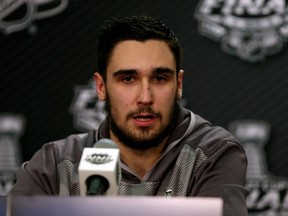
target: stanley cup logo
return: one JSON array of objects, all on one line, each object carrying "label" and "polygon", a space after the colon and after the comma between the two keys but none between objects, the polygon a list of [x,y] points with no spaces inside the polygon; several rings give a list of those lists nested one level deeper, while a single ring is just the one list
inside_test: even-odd
[{"label": "stanley cup logo", "polygon": [[248,163],[246,181],[246,187],[250,190],[246,200],[249,215],[258,216],[280,216],[288,215],[288,179],[286,178],[275,176],[269,172],[266,159],[264,148],[269,139],[271,132],[271,128],[268,122],[257,120],[237,120],[239,121],[234,121],[229,124],[229,129],[239,140],[246,152]]},{"label": "stanley cup logo", "polygon": [[230,122],[229,129],[239,140],[244,149],[245,149],[248,161],[247,174],[246,179],[256,179],[261,180],[266,179],[270,177],[268,170],[265,156],[264,147],[268,140],[270,135],[270,125],[266,122],[262,121],[250,120],[241,120],[237,121]]},{"label": "stanley cup logo", "polygon": [[24,119],[22,116],[14,114],[0,114],[0,195],[5,195],[9,192],[13,185],[16,179],[16,175],[21,164],[22,160],[20,151],[19,140],[24,128]]}]

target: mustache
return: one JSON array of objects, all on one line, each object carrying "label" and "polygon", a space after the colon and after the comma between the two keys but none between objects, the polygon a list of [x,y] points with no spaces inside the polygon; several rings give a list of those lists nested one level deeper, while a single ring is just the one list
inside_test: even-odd
[{"label": "mustache", "polygon": [[128,118],[131,117],[143,114],[144,112],[146,116],[147,114],[150,115],[158,117],[162,115],[159,112],[155,111],[150,107],[142,107],[140,108],[136,111],[133,111],[128,114]]}]

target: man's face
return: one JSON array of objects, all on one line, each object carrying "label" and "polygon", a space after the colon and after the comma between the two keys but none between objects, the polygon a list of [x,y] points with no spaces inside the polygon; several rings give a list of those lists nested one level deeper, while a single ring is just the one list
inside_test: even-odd
[{"label": "man's face", "polygon": [[105,84],[100,74],[96,75],[97,90],[99,99],[106,100],[108,116],[110,123],[112,135],[116,136],[121,142],[129,147],[136,149],[148,149],[158,145],[169,135],[176,104],[177,97],[180,97],[182,92],[182,80],[183,74],[182,70],[176,77],[176,63],[173,55],[166,42],[155,40],[149,40],[145,42],[140,42],[131,40],[121,42],[114,48],[107,67],[107,79]]}]

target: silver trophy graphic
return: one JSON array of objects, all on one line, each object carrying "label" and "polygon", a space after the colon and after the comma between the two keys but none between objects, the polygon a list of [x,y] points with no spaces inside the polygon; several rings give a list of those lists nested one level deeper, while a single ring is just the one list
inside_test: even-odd
[{"label": "silver trophy graphic", "polygon": [[10,191],[17,178],[17,173],[21,165],[22,161],[22,157],[20,145],[19,140],[24,130],[24,117],[20,115],[11,113],[0,113],[0,195],[7,195]]},{"label": "silver trophy graphic", "polygon": [[237,120],[229,123],[228,129],[234,136],[238,138],[240,142],[244,149],[245,149],[248,161],[247,173],[246,178],[249,179],[262,180],[271,177],[268,170],[267,165],[264,149],[264,147],[269,139],[270,135],[271,127],[267,122],[258,120]]}]

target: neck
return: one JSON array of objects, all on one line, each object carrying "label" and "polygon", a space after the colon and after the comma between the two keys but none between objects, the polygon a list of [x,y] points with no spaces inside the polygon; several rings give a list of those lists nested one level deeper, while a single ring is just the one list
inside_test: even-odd
[{"label": "neck", "polygon": [[129,148],[116,137],[111,132],[111,137],[117,144],[119,148],[120,152],[121,161],[123,162],[131,169],[136,173],[138,177],[142,178],[146,175],[145,174],[149,172],[160,158],[165,147],[166,142],[168,138],[167,138],[161,142],[159,146],[150,149],[144,150],[138,150]]}]

